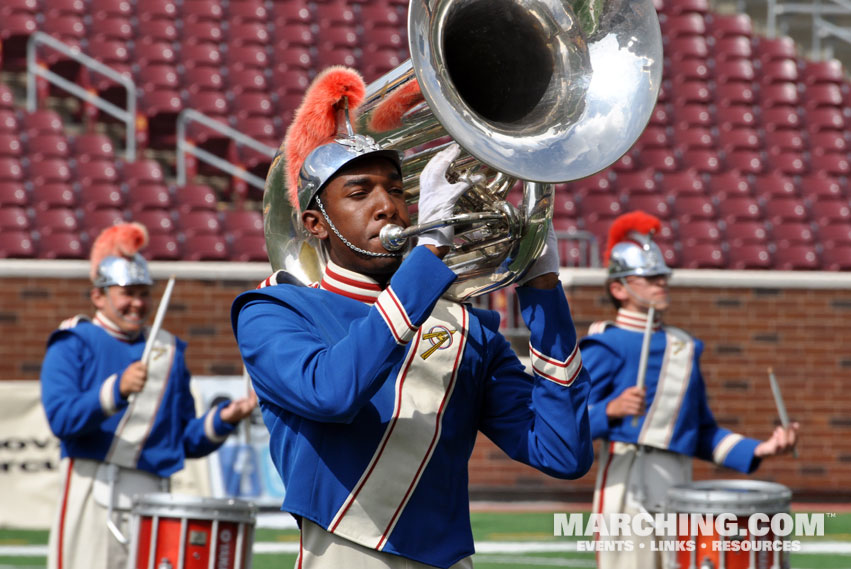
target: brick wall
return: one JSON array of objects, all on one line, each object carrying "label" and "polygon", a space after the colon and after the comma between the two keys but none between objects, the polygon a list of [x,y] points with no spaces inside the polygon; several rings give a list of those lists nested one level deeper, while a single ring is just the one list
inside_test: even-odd
[{"label": "brick wall", "polygon": [[[667,322],[685,328],[707,343],[702,365],[712,408],[720,424],[753,437],[766,438],[777,420],[766,372],[767,366],[774,366],[790,415],[802,423],[803,432],[799,459],[785,458],[768,461],[755,476],[790,486],[797,497],[825,499],[851,496],[847,483],[851,478],[851,390],[845,391],[843,383],[851,386],[851,290],[822,290],[677,286],[672,292],[674,303]],[[0,379],[37,379],[47,336],[63,318],[79,313],[91,314],[87,282],[84,278],[0,277]],[[195,375],[232,375],[241,373],[241,363],[230,328],[229,311],[232,298],[259,280],[197,280],[182,278],[175,288],[164,326],[188,342],[188,365]],[[508,459],[482,435],[471,460],[470,480],[475,495],[479,497],[589,499],[597,467],[580,480],[569,482],[552,479]],[[570,286],[567,291],[578,330],[582,333],[593,320],[612,317],[613,312],[599,285]],[[696,464],[695,478],[735,478],[737,474],[704,463]],[[165,285],[162,279],[153,292],[157,299]]]}]

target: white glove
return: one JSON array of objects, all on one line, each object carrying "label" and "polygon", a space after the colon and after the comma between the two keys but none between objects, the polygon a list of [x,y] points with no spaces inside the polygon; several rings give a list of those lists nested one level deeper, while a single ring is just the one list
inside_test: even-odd
[{"label": "white glove", "polygon": [[548,232],[543,250],[536,260],[530,266],[526,274],[517,281],[517,285],[522,285],[534,278],[549,273],[559,273],[560,261],[559,257],[557,240],[551,220],[548,224]]},{"label": "white glove", "polygon": [[[454,207],[460,196],[472,185],[483,179],[480,175],[473,176],[469,179],[451,183],[445,177],[452,162],[459,156],[461,149],[457,144],[452,144],[432,157],[420,175],[420,191],[418,205],[418,224],[446,219],[452,216]],[[454,226],[446,226],[427,231],[419,236],[417,245],[451,246],[454,238]]]}]

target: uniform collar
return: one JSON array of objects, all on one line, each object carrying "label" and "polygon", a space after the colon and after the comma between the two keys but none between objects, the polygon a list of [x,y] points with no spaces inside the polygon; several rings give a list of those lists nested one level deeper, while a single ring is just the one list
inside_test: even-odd
[{"label": "uniform collar", "polygon": [[[618,327],[632,331],[644,332],[647,324],[647,313],[636,312],[620,308],[618,311],[615,322]],[[661,329],[661,316],[659,312],[655,312],[653,330],[657,331]]]},{"label": "uniform collar", "polygon": [[349,298],[370,304],[374,304],[382,290],[378,282],[369,277],[341,267],[329,260],[326,266],[321,280],[319,284],[319,288],[333,292]]},{"label": "uniform collar", "polygon": [[126,342],[131,342],[138,338],[140,333],[138,332],[132,334],[125,332],[117,325],[98,310],[95,314],[92,322],[106,331],[111,336],[119,340]]}]

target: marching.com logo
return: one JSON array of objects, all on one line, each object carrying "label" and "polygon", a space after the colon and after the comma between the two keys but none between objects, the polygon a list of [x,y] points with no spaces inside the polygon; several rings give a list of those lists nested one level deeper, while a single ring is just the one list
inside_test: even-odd
[{"label": "marching.com logo", "polygon": [[579,540],[577,549],[589,551],[631,551],[638,547],[646,547],[645,540],[633,540],[628,538],[656,538],[661,541],[649,541],[649,547],[654,550],[669,551],[692,551],[699,547],[706,548],[709,542],[713,550],[720,551],[799,551],[801,543],[788,537],[807,537],[824,536],[825,513],[772,514],[756,513],[745,516],[730,513],[712,514],[658,513],[654,514],[646,513],[633,514],[617,513],[608,514],[554,513],[554,537],[580,537],[590,541]]}]

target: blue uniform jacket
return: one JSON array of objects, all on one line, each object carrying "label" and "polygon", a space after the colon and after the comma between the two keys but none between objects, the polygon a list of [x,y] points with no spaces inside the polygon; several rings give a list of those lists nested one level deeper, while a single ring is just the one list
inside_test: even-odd
[{"label": "blue uniform jacket", "polygon": [[667,441],[658,437],[648,437],[645,424],[652,411],[664,362],[669,335],[665,326],[652,333],[645,380],[647,396],[647,412],[634,427],[632,417],[610,421],[606,414],[606,405],[627,388],[636,385],[643,332],[611,324],[603,332],[586,336],[580,343],[583,359],[590,375],[592,387],[589,403],[589,413],[593,437],[628,443],[644,444],[707,460],[747,473],[756,469],[759,463],[753,453],[759,441],[741,436],[718,426],[708,406],[705,386],[699,365],[704,343],[677,330],[683,339],[692,341],[691,348],[684,342],[683,350],[692,349],[690,370],[682,386],[677,388],[681,397],[679,403],[658,409],[659,419],[668,425]]},{"label": "blue uniform jacket", "polygon": [[[498,314],[469,308],[469,326],[456,384],[442,410],[436,443],[386,535],[377,545],[333,525],[360,482],[371,476],[393,481],[397,470],[408,472],[403,464],[371,466],[382,450],[396,402],[397,374],[413,342],[409,342],[455,277],[445,264],[424,247],[415,247],[373,305],[326,290],[283,284],[245,293],[237,298],[232,310],[233,326],[243,357],[254,384],[271,438],[270,452],[287,490],[282,509],[367,546],[444,568],[474,553],[470,526],[467,465],[479,429],[513,458],[559,478],[575,478],[587,473],[593,458],[587,411],[588,379],[579,362],[574,328],[562,289],[542,290],[518,287],[523,316],[531,332],[531,345],[538,354],[532,363],[552,378],[528,375],[498,328]],[[390,323],[408,319],[411,328],[400,336]]]},{"label": "blue uniform jacket", "polygon": [[[74,327],[54,331],[49,338],[47,351],[41,370],[42,400],[52,432],[61,440],[62,457],[104,460],[113,440],[113,435],[128,406],[128,400],[120,396],[118,379],[112,381],[112,394],[116,409],[104,409],[101,399],[101,387],[115,373],[119,377],[130,364],[141,359],[146,340],[140,335],[135,341],[125,342],[112,337],[102,328],[82,318]],[[190,390],[190,375],[184,363],[185,343],[176,338],[176,352],[164,396],[138,459],[137,468],[165,478],[181,469],[185,459],[205,456],[219,447],[224,437],[236,427],[222,421],[218,411],[214,409],[213,423],[216,435],[223,438],[215,443],[205,432],[204,418],[196,418],[195,402]]]}]

